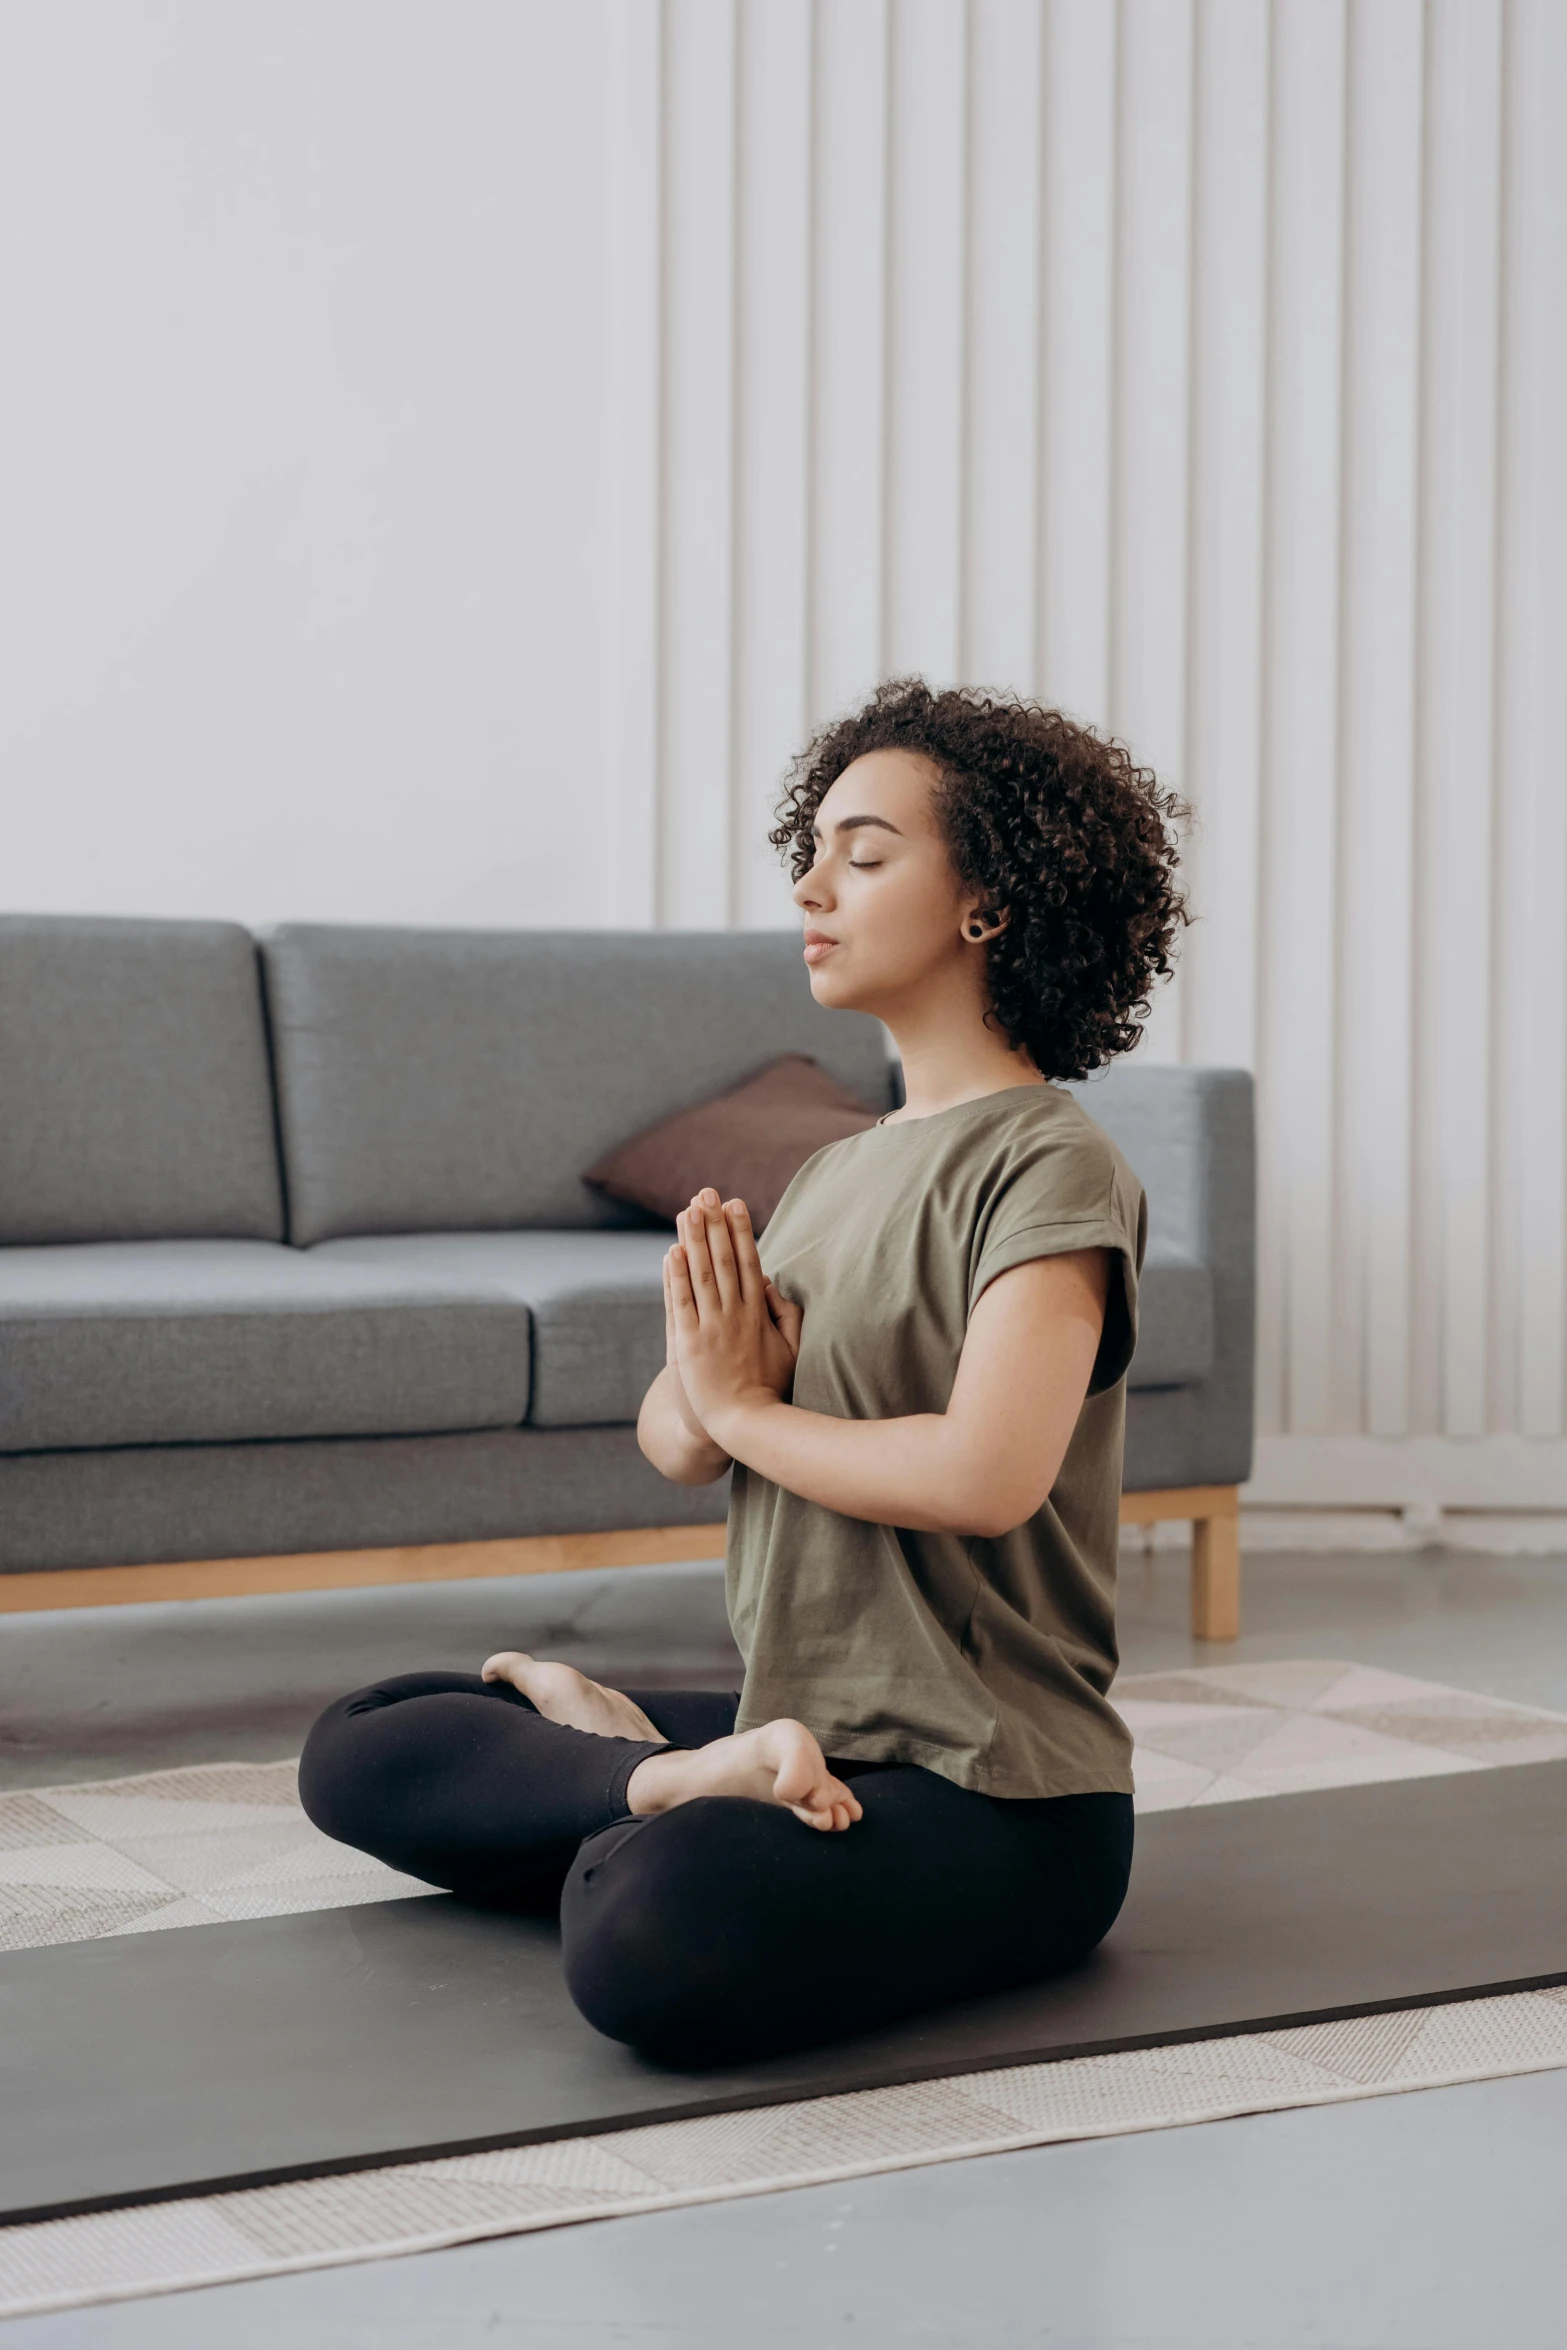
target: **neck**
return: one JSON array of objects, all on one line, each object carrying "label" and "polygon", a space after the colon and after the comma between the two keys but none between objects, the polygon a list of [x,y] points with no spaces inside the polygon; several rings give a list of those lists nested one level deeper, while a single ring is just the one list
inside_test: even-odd
[{"label": "neck", "polygon": [[884,1018],[897,1046],[903,1072],[905,1103],[897,1116],[921,1117],[1012,1086],[1046,1083],[1025,1050],[1010,1048],[1000,1031],[982,1026],[976,1012],[959,1019],[939,1016],[925,1019]]}]

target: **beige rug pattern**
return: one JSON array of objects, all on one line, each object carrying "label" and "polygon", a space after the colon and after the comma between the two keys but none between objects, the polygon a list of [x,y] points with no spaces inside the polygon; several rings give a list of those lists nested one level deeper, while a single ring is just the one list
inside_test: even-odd
[{"label": "beige rug pattern", "polygon": [[1516,1994],[1275,2032],[995,2071],[742,2112],[0,2229],[0,2318],[418,2252],[579,2221],[626,2216],[1019,2149],[1386,2095],[1567,2066],[1567,1990]]},{"label": "beige rug pattern", "polygon": [[[1567,1988],[1464,2001],[1327,2024],[991,2072],[109,2212],[0,2229],[0,2318],[410,2253],[588,2219],[621,2216],[1025,2148],[1567,2067]],[[430,1890],[320,1836],[298,1810],[294,1763],[215,1765],[0,1797],[0,1949],[409,1897]],[[1326,1660],[1123,1677],[1115,1702],[1134,1733],[1139,1812],[1567,1758],[1567,1717],[1367,1667]]]},{"label": "beige rug pattern", "polygon": [[[424,1894],[431,1889],[319,1834],[299,1809],[293,1761],[213,1764],[91,1784],[0,1795],[0,1951],[115,1935],[332,1908]],[[1375,1669],[1330,1661],[1297,1661],[1123,1677],[1114,1698],[1136,1741],[1137,1808],[1141,1812],[1567,1757],[1567,1717]]]}]

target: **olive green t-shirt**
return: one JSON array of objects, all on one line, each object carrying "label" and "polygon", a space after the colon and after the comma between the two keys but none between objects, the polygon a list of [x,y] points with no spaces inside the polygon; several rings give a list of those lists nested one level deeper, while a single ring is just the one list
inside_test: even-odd
[{"label": "olive green t-shirt", "polygon": [[747,1666],[737,1728],[788,1715],[806,1723],[828,1756],[921,1765],[964,1787],[1007,1799],[1132,1789],[1130,1735],[1106,1699],[1117,1661],[1114,1603],[1126,1388],[1146,1234],[1145,1195],[1121,1155],[1070,1094],[1047,1084],[1018,1085],[909,1121],[879,1125],[817,1151],[794,1176],[757,1244],[764,1269],[804,1316],[791,1402],[805,1410],[861,1421],[945,1411],[972,1309],[990,1279],[1025,1261],[1097,1245],[1114,1253],[1105,1326],[1086,1398],[1053,1489],[1033,1517],[999,1539],[875,1524],[800,1498],[736,1461],[728,1515],[726,1584],[731,1623]]}]

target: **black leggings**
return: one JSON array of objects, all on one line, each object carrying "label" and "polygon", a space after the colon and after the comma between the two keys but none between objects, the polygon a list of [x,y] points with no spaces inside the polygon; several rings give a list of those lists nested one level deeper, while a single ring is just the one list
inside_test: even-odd
[{"label": "black leggings", "polygon": [[[318,1828],[404,1872],[472,1900],[518,1904],[559,1896],[566,1984],[592,2025],[655,2059],[684,2066],[743,2061],[862,2031],[929,2008],[1037,1980],[1078,1963],[1108,1931],[1124,1899],[1132,1852],[1132,1798],[1109,1792],[1010,1802],[967,1791],[922,1768],[833,1761],[863,1805],[863,1818],[843,1832],[811,1829],[782,1807],[745,1797],[705,1796],[650,1818],[627,1813],[626,1781],[655,1744],[595,1735],[549,1721],[508,1684],[434,1672],[397,1676],[337,1701],[314,1725],[300,1763],[300,1798]],[[636,1701],[671,1744],[697,1747],[732,1731],[739,1699],[716,1693],[638,1692]]]}]

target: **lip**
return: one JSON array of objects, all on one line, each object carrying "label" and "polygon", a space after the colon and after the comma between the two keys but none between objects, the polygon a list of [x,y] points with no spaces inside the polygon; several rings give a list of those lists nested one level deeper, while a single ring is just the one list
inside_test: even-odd
[{"label": "lip", "polygon": [[820,960],[839,942],[825,934],[807,928],[804,934],[803,955],[805,961],[812,963]]}]

